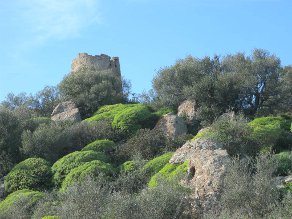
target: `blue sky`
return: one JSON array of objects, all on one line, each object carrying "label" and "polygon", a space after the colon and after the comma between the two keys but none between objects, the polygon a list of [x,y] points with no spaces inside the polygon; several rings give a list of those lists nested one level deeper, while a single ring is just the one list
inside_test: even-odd
[{"label": "blue sky", "polygon": [[192,55],[196,57],[211,56],[215,54],[224,55],[229,53],[242,52],[249,54],[255,48],[263,48],[280,57],[283,65],[292,64],[292,0],[286,0],[16,0],[6,1],[2,0],[0,6],[0,102],[10,91],[16,94],[21,92],[34,93],[40,90],[46,85],[57,85],[70,70],[71,61],[76,57],[79,52],[86,52],[93,55],[102,53],[120,57],[122,75],[132,83],[132,92],[138,93],[151,88],[151,82],[153,77],[160,68],[174,64],[176,60]]}]

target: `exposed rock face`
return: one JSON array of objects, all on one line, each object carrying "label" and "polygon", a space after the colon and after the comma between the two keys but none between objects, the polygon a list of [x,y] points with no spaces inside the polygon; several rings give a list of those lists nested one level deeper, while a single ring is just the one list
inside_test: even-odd
[{"label": "exposed rock face", "polygon": [[187,100],[183,102],[182,103],[178,108],[178,112],[177,115],[185,118],[187,122],[191,122],[195,121],[198,117],[198,113],[196,111],[196,103],[193,101]]},{"label": "exposed rock face", "polygon": [[72,72],[76,72],[82,68],[86,68],[91,70],[98,71],[101,73],[111,74],[117,77],[117,78],[121,79],[120,65],[118,57],[111,57],[109,56],[104,54],[98,55],[93,56],[86,53],[79,53],[77,58],[74,59],[71,65],[71,70]]},{"label": "exposed rock face", "polygon": [[187,160],[189,160],[189,169],[188,174],[190,174],[186,183],[186,185],[192,188],[193,192],[191,196],[193,200],[192,207],[193,213],[196,217],[200,218],[203,213],[214,212],[218,211],[219,205],[219,201],[222,193],[223,179],[226,169],[226,164],[230,163],[230,158],[226,150],[221,149],[221,145],[214,142],[208,139],[200,138],[193,141],[189,141],[184,145],[176,151],[172,158],[170,159],[170,163],[182,163]]},{"label": "exposed rock face", "polygon": [[165,135],[166,136],[173,139],[180,135],[188,133],[187,132],[187,127],[184,120],[180,117],[177,116],[170,113],[164,115],[158,122],[155,128],[162,131]]},{"label": "exposed rock face", "polygon": [[4,197],[4,193],[5,189],[4,184],[4,178],[0,178],[0,202]]},{"label": "exposed rock face", "polygon": [[56,106],[51,115],[51,119],[54,121],[63,121],[67,120],[74,121],[76,122],[81,121],[79,110],[76,106],[72,101],[67,101],[61,103]]},{"label": "exposed rock face", "polygon": [[284,188],[288,183],[292,183],[292,175],[288,175],[290,176],[282,176],[276,177],[276,183],[278,188]]}]

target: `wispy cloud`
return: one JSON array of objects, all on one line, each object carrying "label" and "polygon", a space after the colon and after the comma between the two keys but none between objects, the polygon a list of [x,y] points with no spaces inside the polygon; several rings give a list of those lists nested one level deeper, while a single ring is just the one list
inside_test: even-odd
[{"label": "wispy cloud", "polygon": [[83,30],[93,24],[100,23],[101,19],[99,8],[99,0],[19,0],[19,4],[21,4],[22,10],[21,16],[22,16],[24,25],[28,28],[28,30],[32,36],[32,40],[36,43],[42,43],[46,41],[51,39],[55,39],[60,40],[79,36]]}]

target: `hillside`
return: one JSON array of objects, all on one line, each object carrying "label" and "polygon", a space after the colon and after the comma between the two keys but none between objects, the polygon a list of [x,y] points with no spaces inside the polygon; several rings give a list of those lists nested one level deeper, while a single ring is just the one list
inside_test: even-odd
[{"label": "hillside", "polygon": [[71,218],[142,218],[292,218],[292,70],[291,66],[281,66],[280,59],[264,50],[255,49],[250,57],[240,53],[221,57],[210,57],[200,58],[188,57],[160,70],[153,80],[153,90],[137,96],[129,97],[131,84],[121,77],[119,58],[105,55],[93,56],[82,53],[72,62],[72,69],[56,87],[46,87],[35,95],[9,94],[0,106],[0,218],[40,218],[44,219]]}]

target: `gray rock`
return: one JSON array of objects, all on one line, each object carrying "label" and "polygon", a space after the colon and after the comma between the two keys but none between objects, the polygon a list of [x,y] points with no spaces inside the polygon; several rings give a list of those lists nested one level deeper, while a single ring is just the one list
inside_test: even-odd
[{"label": "gray rock", "polygon": [[287,184],[292,182],[292,175],[288,175],[290,176],[282,176],[276,177],[276,184],[278,188],[284,188]]},{"label": "gray rock", "polygon": [[60,103],[56,106],[51,115],[51,119],[54,121],[65,121],[67,120],[77,122],[81,121],[79,110],[76,106],[72,101],[68,101]]},{"label": "gray rock", "polygon": [[169,138],[173,139],[180,135],[186,134],[187,132],[187,127],[184,120],[176,115],[174,115],[170,113],[164,115],[158,122],[155,128],[156,129],[160,130]]},{"label": "gray rock", "polygon": [[209,139],[204,138],[200,138],[193,141],[188,141],[180,148],[176,151],[170,161],[173,164],[178,163],[180,164],[188,160],[189,160],[188,173],[188,179],[183,182],[186,186],[190,187],[193,191],[191,195],[192,203],[192,212],[196,219],[202,217],[203,213],[218,212],[219,208],[219,201],[222,194],[223,181],[226,170],[226,166],[230,161],[230,157],[226,150],[222,149],[222,145],[219,144]]},{"label": "gray rock", "polygon": [[195,101],[185,100],[187,101],[182,102],[180,106],[178,107],[178,111],[177,115],[181,117],[185,118],[188,123],[191,123],[198,119],[198,112],[196,110],[196,105]]}]

